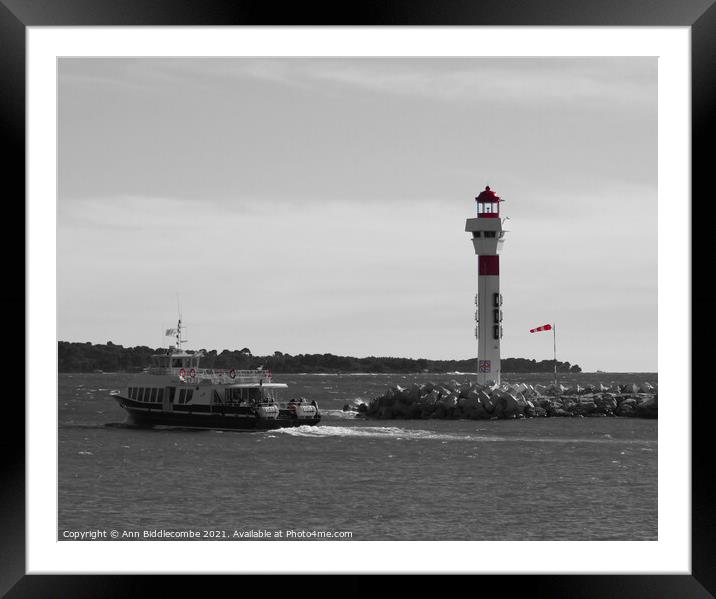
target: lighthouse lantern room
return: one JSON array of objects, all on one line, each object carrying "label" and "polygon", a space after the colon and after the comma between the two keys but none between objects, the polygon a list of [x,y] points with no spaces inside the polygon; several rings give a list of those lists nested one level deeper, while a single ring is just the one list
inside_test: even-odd
[{"label": "lighthouse lantern room", "polygon": [[475,198],[477,206],[477,217],[467,219],[465,230],[472,234],[472,240],[475,252],[478,256],[478,292],[475,298],[477,309],[475,313],[476,323],[475,332],[478,344],[477,359],[477,375],[478,383],[488,385],[500,382],[500,344],[502,336],[502,299],[499,282],[499,255],[506,231],[502,227],[504,221],[500,217],[500,204],[503,200],[488,186]]}]

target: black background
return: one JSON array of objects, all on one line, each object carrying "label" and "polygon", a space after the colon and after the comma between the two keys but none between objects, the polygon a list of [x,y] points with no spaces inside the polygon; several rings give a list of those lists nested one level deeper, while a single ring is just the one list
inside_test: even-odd
[{"label": "black background", "polygon": [[[710,597],[716,593],[716,493],[711,483],[713,447],[710,435],[713,392],[708,384],[711,348],[700,343],[714,326],[709,317],[716,307],[716,292],[708,281],[713,271],[713,192],[710,181],[716,137],[711,116],[716,97],[716,8],[711,0],[498,0],[388,1],[285,3],[234,0],[0,0],[0,130],[2,134],[2,189],[4,264],[0,300],[4,324],[18,327],[8,346],[0,430],[0,593],[11,599],[55,597],[133,597],[180,592],[205,595],[220,586],[235,596],[248,587],[254,592],[274,594],[304,592],[337,596],[362,595],[395,581],[403,591],[413,592],[413,584],[427,594],[450,592],[457,594],[540,597]],[[479,575],[461,580],[439,576],[384,579],[367,575],[319,576],[270,575],[266,576],[94,575],[25,575],[25,462],[24,405],[17,400],[20,376],[9,370],[25,349],[25,263],[17,258],[25,241],[14,234],[25,220],[25,27],[44,26],[144,25],[428,25],[677,26],[692,27],[692,199],[675,197],[670,204],[692,210],[692,390],[692,492],[692,575]],[[25,376],[42,376],[48,383],[47,396],[54,397],[54,373],[43,373],[25,364]]]}]

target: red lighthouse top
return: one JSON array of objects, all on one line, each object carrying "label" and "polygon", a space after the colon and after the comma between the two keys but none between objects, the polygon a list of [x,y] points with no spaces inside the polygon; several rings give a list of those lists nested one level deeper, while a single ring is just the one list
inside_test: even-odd
[{"label": "red lighthouse top", "polygon": [[499,202],[502,201],[488,185],[475,199],[477,203],[477,214],[478,218],[495,218],[499,217]]}]

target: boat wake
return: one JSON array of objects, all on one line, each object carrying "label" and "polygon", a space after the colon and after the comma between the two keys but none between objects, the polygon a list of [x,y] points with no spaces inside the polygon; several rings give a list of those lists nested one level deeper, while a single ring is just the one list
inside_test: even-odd
[{"label": "boat wake", "polygon": [[359,414],[359,412],[355,410],[329,409],[321,409],[321,417],[327,417],[333,419],[355,419]]},{"label": "boat wake", "polygon": [[656,445],[658,441],[646,440],[599,438],[556,438],[492,436],[471,434],[447,433],[418,429],[407,429],[399,427],[345,426],[319,425],[321,426],[303,426],[271,430],[272,434],[277,433],[297,437],[320,438],[343,437],[375,439],[414,440],[465,441],[470,442],[516,442],[576,444],[580,443],[601,444],[617,444]]},{"label": "boat wake", "polygon": [[468,435],[453,434],[414,429],[405,429],[398,427],[382,427],[360,426],[349,427],[337,426],[301,426],[293,428],[285,428],[272,431],[272,433],[279,433],[292,436],[317,438],[326,437],[384,438],[400,440],[407,439],[467,440],[471,440]]}]

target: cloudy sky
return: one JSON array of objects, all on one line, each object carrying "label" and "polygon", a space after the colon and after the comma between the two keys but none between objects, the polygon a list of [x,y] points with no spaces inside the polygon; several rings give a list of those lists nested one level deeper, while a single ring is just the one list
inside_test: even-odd
[{"label": "cloudy sky", "polygon": [[506,201],[500,206],[509,232],[500,258],[504,316],[503,357],[552,358],[551,334],[529,334],[529,328],[551,322],[557,323],[558,358],[579,364],[586,370],[655,371],[657,366],[657,67],[656,58],[564,58],[118,59],[59,59],[58,334],[59,340],[163,346],[162,330],[174,325],[179,294],[190,347],[223,350],[248,346],[256,355],[274,352],[443,358],[471,358],[477,350],[473,330],[476,259],[464,221],[475,212],[474,197],[488,184]]}]

